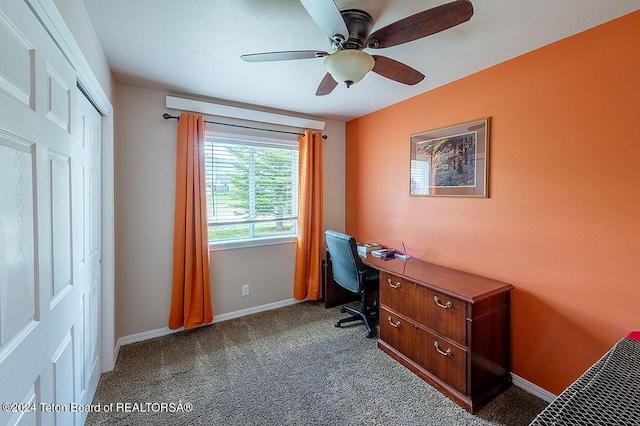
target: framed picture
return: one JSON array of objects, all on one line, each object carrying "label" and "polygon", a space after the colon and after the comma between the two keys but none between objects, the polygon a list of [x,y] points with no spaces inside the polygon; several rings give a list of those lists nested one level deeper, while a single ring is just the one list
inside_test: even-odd
[{"label": "framed picture", "polygon": [[479,120],[416,134],[411,136],[410,195],[417,196],[446,196],[487,197],[488,132],[489,118]]}]

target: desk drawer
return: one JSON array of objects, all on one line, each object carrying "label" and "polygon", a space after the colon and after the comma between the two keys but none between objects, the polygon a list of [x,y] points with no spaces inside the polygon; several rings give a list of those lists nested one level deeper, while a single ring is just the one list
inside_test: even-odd
[{"label": "desk drawer", "polygon": [[379,311],[379,333],[380,339],[402,353],[413,361],[420,364],[423,357],[420,353],[423,345],[417,344],[418,328],[414,323],[398,316],[381,307]]},{"label": "desk drawer", "polygon": [[453,340],[461,345],[466,345],[466,303],[460,300],[432,290],[423,286],[388,273],[382,272],[380,278],[380,304],[413,320],[419,324],[435,331]]},{"label": "desk drawer", "polygon": [[466,351],[446,339],[439,337],[409,320],[393,313],[381,307],[380,312],[380,339],[396,349],[430,373],[460,393],[466,394]]}]

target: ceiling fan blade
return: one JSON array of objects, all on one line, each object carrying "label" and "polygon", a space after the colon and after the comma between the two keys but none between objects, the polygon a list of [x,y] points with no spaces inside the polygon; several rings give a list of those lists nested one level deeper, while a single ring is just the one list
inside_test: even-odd
[{"label": "ceiling fan blade", "polygon": [[302,50],[300,51],[290,51],[270,52],[241,55],[241,59],[247,62],[258,62],[281,61],[302,59],[319,58],[330,55],[327,52],[314,50]]},{"label": "ceiling fan blade", "polygon": [[473,6],[469,0],[458,0],[435,7],[413,15],[395,22],[372,33],[369,37],[367,42],[367,46],[373,48],[384,48],[394,46],[405,43],[425,37],[453,27],[469,20],[473,14]]},{"label": "ceiling fan blade", "polygon": [[[347,40],[349,36],[349,32],[344,20],[338,8],[333,0],[300,0],[301,3],[311,17],[320,29],[332,40],[341,42]],[[341,36],[342,40],[336,40],[336,36]]]},{"label": "ceiling fan blade", "polygon": [[318,87],[316,92],[316,96],[323,96],[328,94],[332,92],[338,84],[332,77],[328,72],[325,76]]},{"label": "ceiling fan blade", "polygon": [[382,76],[401,83],[409,85],[414,85],[423,80],[425,76],[421,73],[413,68],[396,60],[387,57],[376,55],[372,55],[375,61],[375,64],[372,71]]}]

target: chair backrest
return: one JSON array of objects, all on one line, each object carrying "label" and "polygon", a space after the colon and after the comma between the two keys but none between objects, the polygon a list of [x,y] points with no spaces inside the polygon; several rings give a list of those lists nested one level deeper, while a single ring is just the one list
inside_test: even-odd
[{"label": "chair backrest", "polygon": [[331,260],[334,281],[346,289],[355,293],[359,293],[363,291],[363,283],[359,278],[359,271],[366,269],[357,252],[357,247],[355,238],[345,234],[330,230],[325,232],[325,236]]}]

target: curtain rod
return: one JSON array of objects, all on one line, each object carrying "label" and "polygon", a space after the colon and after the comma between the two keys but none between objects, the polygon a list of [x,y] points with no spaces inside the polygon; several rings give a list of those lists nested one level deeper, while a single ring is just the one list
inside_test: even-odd
[{"label": "curtain rod", "polygon": [[[217,122],[205,120],[205,123],[243,128],[248,129],[266,131],[270,132],[283,133],[297,135],[303,135],[303,133],[292,132],[279,130],[261,128],[241,125],[227,123]],[[171,115],[167,113],[164,113],[163,116],[164,119],[174,119],[179,120],[179,117]],[[322,139],[327,139],[327,135],[322,135]]]}]

